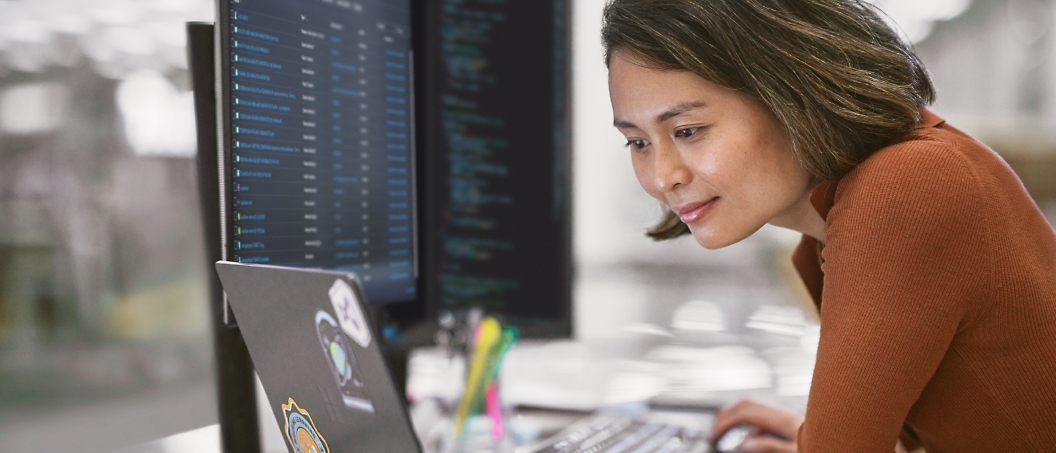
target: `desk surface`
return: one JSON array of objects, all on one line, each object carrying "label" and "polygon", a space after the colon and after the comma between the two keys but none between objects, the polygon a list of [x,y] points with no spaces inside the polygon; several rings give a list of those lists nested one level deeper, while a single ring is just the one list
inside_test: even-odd
[{"label": "desk surface", "polygon": [[[802,410],[799,401],[805,402],[804,383],[808,385],[814,362],[806,347],[795,346],[796,338],[709,335],[692,341],[664,337],[650,341],[626,343],[611,341],[595,344],[568,342],[522,344],[510,357],[509,367],[504,369],[501,388],[510,389],[513,400],[535,397],[543,403],[561,398],[572,398],[574,407],[585,406],[579,411],[524,406],[527,401],[511,401],[520,407],[513,419],[531,436],[520,436],[523,445],[511,451],[515,453],[528,452],[536,442],[559,432],[597,407],[614,408],[625,413],[649,412],[667,422],[706,429],[711,424],[714,407],[746,396]],[[433,429],[444,422],[444,399],[458,398],[445,392],[445,385],[420,385],[421,391],[410,414],[427,453],[437,451],[436,433],[447,433],[446,429]],[[128,453],[220,452],[219,427],[210,425],[135,446],[121,451]],[[285,442],[272,419],[261,424],[264,453],[285,452]],[[420,357],[443,357],[441,350],[423,350]],[[451,376],[433,369],[424,371],[424,375]],[[447,364],[456,370],[460,365],[456,362]],[[444,361],[433,360],[432,367]]]},{"label": "desk surface", "polygon": [[[214,424],[208,426],[180,433],[120,450],[116,453],[221,453],[219,425]],[[528,453],[543,440],[561,431],[587,415],[586,414],[563,411],[550,411],[535,409],[526,409],[518,412],[517,417],[528,419],[540,428],[540,435],[537,440],[514,448],[511,453]],[[653,419],[686,426],[709,426],[712,419],[709,413],[668,412],[659,411],[650,414]],[[264,453],[285,453],[285,445],[277,446],[272,445],[264,449]],[[435,453],[435,449],[430,449],[430,445],[425,443],[425,453]]]},{"label": "desk surface", "polygon": [[[116,453],[221,453],[219,425],[214,424],[208,426],[184,432],[120,450]],[[534,410],[529,410],[521,417],[529,417],[536,421],[545,435],[552,435],[583,417],[585,415],[566,412],[549,412]],[[285,445],[266,445],[263,453],[286,453]],[[534,443],[516,448],[513,453],[529,452]],[[426,453],[433,453],[427,447]]]}]

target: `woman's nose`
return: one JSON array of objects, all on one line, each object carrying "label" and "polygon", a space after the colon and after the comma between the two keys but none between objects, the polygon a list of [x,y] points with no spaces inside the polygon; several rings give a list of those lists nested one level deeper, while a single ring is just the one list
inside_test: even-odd
[{"label": "woman's nose", "polygon": [[692,180],[692,173],[686,166],[678,149],[670,144],[654,144],[654,183],[657,189],[663,192],[674,190],[677,186],[687,184]]}]

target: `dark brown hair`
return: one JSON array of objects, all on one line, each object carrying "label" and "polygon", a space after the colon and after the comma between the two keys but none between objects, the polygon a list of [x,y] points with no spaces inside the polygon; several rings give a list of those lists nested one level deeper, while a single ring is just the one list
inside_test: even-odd
[{"label": "dark brown hair", "polygon": [[[837,180],[876,151],[910,131],[918,120],[920,107],[932,103],[935,92],[926,69],[906,43],[888,26],[872,6],[860,0],[612,0],[603,11],[602,37],[607,65],[616,49],[629,52],[654,69],[690,71],[715,84],[742,91],[762,101],[787,128],[795,158],[818,180]],[[690,233],[674,212],[667,211],[661,221],[646,233],[655,240],[666,239]]]}]

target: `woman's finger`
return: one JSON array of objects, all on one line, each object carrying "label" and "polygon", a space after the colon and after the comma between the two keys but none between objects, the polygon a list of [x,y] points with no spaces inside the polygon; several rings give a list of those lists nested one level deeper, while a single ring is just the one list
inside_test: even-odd
[{"label": "woman's finger", "polygon": [[742,453],[797,453],[797,446],[796,442],[779,439],[769,436],[759,436],[746,439],[739,449]]},{"label": "woman's finger", "polygon": [[896,444],[895,451],[895,453],[908,453],[908,451],[900,439]]},{"label": "woman's finger", "polygon": [[793,442],[798,434],[798,429],[802,422],[802,417],[792,412],[765,405],[749,400],[742,400],[724,409],[717,414],[710,440],[714,442],[732,427],[741,424],[747,424],[762,431],[778,435]]}]

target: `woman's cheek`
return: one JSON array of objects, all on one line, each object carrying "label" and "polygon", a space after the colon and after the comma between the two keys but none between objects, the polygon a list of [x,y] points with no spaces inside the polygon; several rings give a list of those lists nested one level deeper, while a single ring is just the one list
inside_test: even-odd
[{"label": "woman's cheek", "polygon": [[636,156],[632,158],[633,167],[636,178],[643,190],[653,197],[659,199],[658,195],[654,192],[652,181],[653,180],[651,166],[645,159],[639,156]]}]

